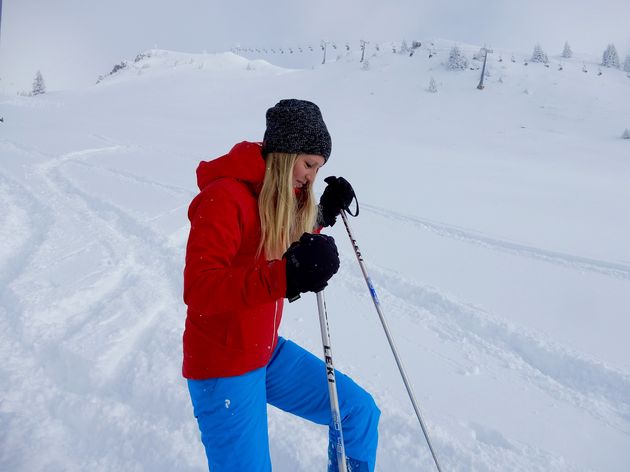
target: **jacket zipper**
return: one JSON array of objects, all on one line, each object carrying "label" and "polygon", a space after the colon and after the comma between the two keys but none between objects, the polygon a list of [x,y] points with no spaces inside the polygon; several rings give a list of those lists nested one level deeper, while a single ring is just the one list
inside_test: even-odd
[{"label": "jacket zipper", "polygon": [[269,349],[273,349],[274,344],[276,337],[277,329],[276,325],[278,302],[276,299],[275,306],[274,315],[274,319],[272,329],[272,341]]}]

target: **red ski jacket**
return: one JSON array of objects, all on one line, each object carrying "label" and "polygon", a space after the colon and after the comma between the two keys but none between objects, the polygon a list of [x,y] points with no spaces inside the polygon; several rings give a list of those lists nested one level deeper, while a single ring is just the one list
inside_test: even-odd
[{"label": "red ski jacket", "polygon": [[263,255],[257,256],[261,233],[257,201],[265,173],[265,165],[259,143],[243,142],[234,146],[228,154],[208,162],[202,161],[197,168],[197,179],[200,192],[190,204],[188,215],[191,225],[187,247],[184,274],[184,300],[188,307],[183,340],[183,376],[190,379],[201,379],[239,375],[261,367],[267,364],[277,343],[277,331],[282,315],[283,301],[286,291],[286,268],[284,260],[266,261]]}]

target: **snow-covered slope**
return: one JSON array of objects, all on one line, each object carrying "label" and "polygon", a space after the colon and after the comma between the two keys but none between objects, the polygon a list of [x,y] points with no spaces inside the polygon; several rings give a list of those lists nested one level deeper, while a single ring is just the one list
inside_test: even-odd
[{"label": "snow-covered slope", "polygon": [[[35,97],[0,97],[0,164],[0,470],[23,471],[58,470],[204,470],[205,460],[180,367],[184,306],[181,298],[183,257],[188,228],[185,209],[195,193],[195,165],[227,151],[235,142],[262,138],[265,110],[281,98],[296,97],[318,102],[333,136],[333,153],[323,175],[344,175],[356,186],[362,214],[351,221],[445,471],[627,471],[630,463],[630,318],[630,141],[619,138],[629,124],[630,80],[621,71],[605,69],[599,77],[596,65],[583,58],[540,64],[523,65],[523,55],[494,50],[484,91],[477,90],[480,62],[471,61],[474,70],[450,72],[443,67],[451,43],[437,41],[430,50],[425,45],[411,57],[384,52],[369,59],[368,71],[351,54],[310,70],[289,70],[230,54],[204,56],[153,50],[93,87]],[[432,462],[341,223],[331,229],[342,254],[342,267],[326,292],[336,366],[370,389],[382,410],[378,470],[432,470]],[[271,445],[275,471],[325,470],[326,430],[270,408]],[[321,350],[315,296],[306,296],[286,309],[281,332],[319,354]],[[432,76],[439,92],[426,92]],[[469,57],[478,48],[464,47]]]}]

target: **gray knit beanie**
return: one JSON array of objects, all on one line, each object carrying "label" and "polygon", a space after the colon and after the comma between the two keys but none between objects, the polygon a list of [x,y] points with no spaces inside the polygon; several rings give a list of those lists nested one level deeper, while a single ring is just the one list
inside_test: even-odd
[{"label": "gray knit beanie", "polygon": [[321,155],[327,161],[330,155],[332,146],[331,138],[318,106],[312,102],[295,99],[283,99],[273,107],[268,109],[266,113],[266,130],[264,136],[262,153],[265,155],[271,152],[297,153]]}]

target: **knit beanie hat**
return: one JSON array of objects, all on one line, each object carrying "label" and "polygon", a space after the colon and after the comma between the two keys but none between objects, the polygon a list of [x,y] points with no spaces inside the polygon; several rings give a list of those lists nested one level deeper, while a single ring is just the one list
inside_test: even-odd
[{"label": "knit beanie hat", "polygon": [[266,155],[271,152],[297,153],[321,155],[327,161],[330,155],[332,145],[330,136],[318,106],[312,102],[295,99],[283,99],[273,107],[268,109],[266,113],[266,130],[264,136],[262,153]]}]

